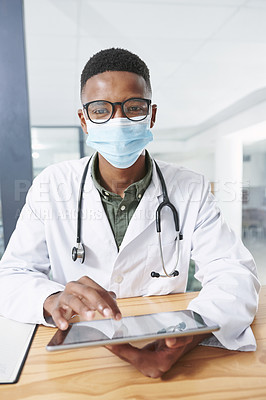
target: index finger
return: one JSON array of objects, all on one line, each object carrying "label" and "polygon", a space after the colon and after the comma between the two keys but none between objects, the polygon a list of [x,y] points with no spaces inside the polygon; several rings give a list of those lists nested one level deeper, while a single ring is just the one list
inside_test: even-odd
[{"label": "index finger", "polygon": [[103,316],[108,317],[114,316],[113,319],[120,320],[122,316],[121,312],[116,302],[115,297],[115,293],[106,291],[106,290],[88,277],[83,277],[78,281],[74,283],[72,289],[75,294],[82,297],[82,301],[89,307],[93,307],[100,312]]}]

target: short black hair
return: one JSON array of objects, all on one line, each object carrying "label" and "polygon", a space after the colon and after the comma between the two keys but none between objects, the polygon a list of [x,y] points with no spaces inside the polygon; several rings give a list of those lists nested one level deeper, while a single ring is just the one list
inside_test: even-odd
[{"label": "short black hair", "polygon": [[81,75],[81,88],[80,93],[82,94],[83,89],[88,79],[98,74],[108,71],[125,71],[135,73],[143,77],[146,83],[148,90],[151,92],[150,74],[147,65],[135,54],[127,50],[119,48],[112,48],[103,50],[95,54],[89,59],[84,68]]}]

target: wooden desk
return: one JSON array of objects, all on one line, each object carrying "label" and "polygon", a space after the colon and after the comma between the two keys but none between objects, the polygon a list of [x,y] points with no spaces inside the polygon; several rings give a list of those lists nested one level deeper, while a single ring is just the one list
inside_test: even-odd
[{"label": "wooden desk", "polygon": [[[0,387],[0,400],[81,400],[85,399],[118,400],[149,399],[168,400],[172,399],[201,400],[229,400],[234,399],[245,400],[266,399],[266,285],[262,290],[260,296],[260,305],[258,313],[252,327],[257,340],[258,351],[248,353],[198,346],[185,356],[167,373],[161,378],[155,379],[147,378],[130,365],[116,357],[105,348],[84,348],[50,353],[45,350],[45,346],[56,331],[52,328],[39,326],[20,379],[16,385],[5,385]],[[119,304],[124,316],[149,312],[168,311],[185,308],[191,299],[195,297],[197,293],[183,294],[145,298],[135,298],[119,300]]]}]

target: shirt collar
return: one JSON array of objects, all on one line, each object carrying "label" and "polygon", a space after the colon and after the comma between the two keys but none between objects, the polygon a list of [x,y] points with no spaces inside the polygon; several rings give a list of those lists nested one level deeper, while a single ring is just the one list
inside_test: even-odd
[{"label": "shirt collar", "polygon": [[[125,195],[127,194],[138,200],[140,200],[151,181],[152,175],[153,165],[152,160],[147,150],[146,149],[145,158],[146,168],[147,170],[146,175],[140,180],[134,183],[127,187],[125,191]],[[96,188],[104,199],[112,201],[114,199],[122,199],[119,195],[109,191],[102,187],[97,176],[98,174],[98,153],[96,156],[92,158],[91,173],[92,179],[94,184]]]}]

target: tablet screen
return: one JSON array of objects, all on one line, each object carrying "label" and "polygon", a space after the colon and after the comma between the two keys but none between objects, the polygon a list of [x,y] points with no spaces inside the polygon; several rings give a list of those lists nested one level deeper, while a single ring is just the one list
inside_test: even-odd
[{"label": "tablet screen", "polygon": [[52,339],[46,347],[49,351],[69,348],[89,346],[96,346],[108,344],[116,344],[148,339],[158,339],[173,336],[183,336],[211,332],[219,329],[219,326],[214,324],[206,325],[200,315],[194,312],[187,310],[182,311],[166,312],[136,316],[123,317],[119,322],[112,319],[108,319],[80,322],[70,325],[66,331],[58,330]]}]

